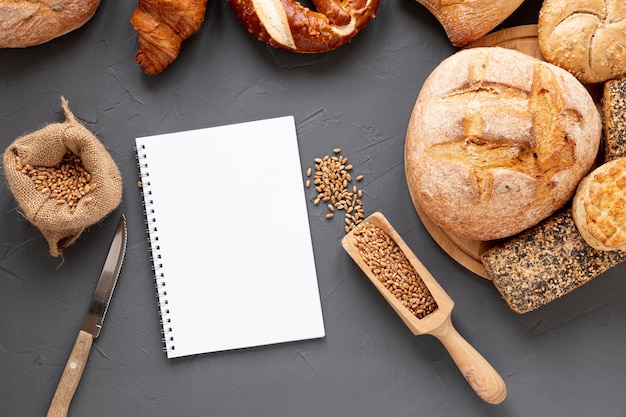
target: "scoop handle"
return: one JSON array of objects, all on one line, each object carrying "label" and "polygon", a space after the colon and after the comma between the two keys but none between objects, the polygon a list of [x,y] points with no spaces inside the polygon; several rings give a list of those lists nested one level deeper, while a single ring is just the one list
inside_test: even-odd
[{"label": "scoop handle", "polygon": [[491,404],[500,404],[506,397],[506,386],[502,378],[499,374],[480,353],[467,342],[458,332],[453,325],[450,317],[448,317],[435,333],[434,331],[432,335],[439,339],[448,351],[464,377],[476,393],[485,401]]}]

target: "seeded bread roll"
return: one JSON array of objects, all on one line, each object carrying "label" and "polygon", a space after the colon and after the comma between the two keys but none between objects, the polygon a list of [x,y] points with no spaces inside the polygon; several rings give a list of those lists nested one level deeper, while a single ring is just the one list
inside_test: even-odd
[{"label": "seeded bread roll", "polygon": [[626,77],[620,77],[620,78],[609,80],[604,83],[602,102],[603,109],[604,141],[604,161],[610,161],[617,158],[626,157]]},{"label": "seeded bread roll", "polygon": [[573,195],[579,182],[589,171],[597,155],[602,129],[600,115],[590,95],[580,82],[563,69],[513,50],[496,47],[463,49],[441,63],[425,81],[412,113],[407,133],[405,151],[405,166],[408,186],[413,199],[433,222],[446,231],[474,240],[494,240],[514,235],[536,224],[564,205]]},{"label": "seeded bread roll", "polygon": [[615,266],[626,260],[626,251],[600,251],[587,244],[580,234],[574,222],[571,210],[567,208],[556,213],[538,225],[520,234],[505,240],[488,250],[482,255],[481,260],[491,280],[511,309],[520,314],[529,312],[547,304],[567,294]]},{"label": "seeded bread roll", "polygon": [[615,250],[626,250],[626,157],[616,159],[600,166],[583,179],[579,185],[573,201],[572,208],[574,220],[580,233],[588,244],[596,249],[608,251]]},{"label": "seeded bread roll", "polygon": [[79,28],[92,18],[100,4],[100,0],[0,0],[0,48],[22,48],[41,44]]},{"label": "seeded bread roll", "polygon": [[569,71],[584,83],[596,83],[605,81],[626,73],[626,61],[624,57],[626,53],[626,8],[624,0],[545,0],[540,10],[538,21],[538,36],[539,46],[546,60]]}]

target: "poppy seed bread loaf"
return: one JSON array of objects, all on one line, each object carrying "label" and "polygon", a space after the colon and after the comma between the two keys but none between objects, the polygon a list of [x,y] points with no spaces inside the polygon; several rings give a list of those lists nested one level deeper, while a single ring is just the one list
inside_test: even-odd
[{"label": "poppy seed bread loaf", "polygon": [[565,70],[517,51],[498,47],[485,47],[462,50],[443,61],[428,77],[419,94],[410,119],[405,143],[405,167],[408,186],[413,200],[435,224],[445,230],[466,238],[477,240],[492,240],[512,236],[535,225],[563,206],[573,195],[580,180],[588,173],[596,158],[602,131],[601,117],[589,93],[577,79]]},{"label": "poppy seed bread loaf", "polygon": [[482,254],[481,259],[489,277],[510,308],[517,313],[522,314],[532,311],[564,296],[626,260],[626,251],[600,251],[588,245],[579,232],[573,218],[571,208],[566,208],[555,213],[547,219],[528,230],[513,237],[503,240]]},{"label": "poppy seed bread loaf", "polygon": [[621,157],[626,157],[626,77],[620,77],[605,82],[603,86],[602,104],[603,114],[604,136],[604,153],[603,158],[605,162]]}]

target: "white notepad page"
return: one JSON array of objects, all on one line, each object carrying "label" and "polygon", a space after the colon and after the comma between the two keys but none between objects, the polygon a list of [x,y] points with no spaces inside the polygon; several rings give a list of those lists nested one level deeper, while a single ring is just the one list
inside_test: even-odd
[{"label": "white notepad page", "polygon": [[217,127],[137,138],[136,145],[159,298],[167,356],[176,357],[324,337],[325,333],[309,226],[295,124],[292,116],[282,117]]}]

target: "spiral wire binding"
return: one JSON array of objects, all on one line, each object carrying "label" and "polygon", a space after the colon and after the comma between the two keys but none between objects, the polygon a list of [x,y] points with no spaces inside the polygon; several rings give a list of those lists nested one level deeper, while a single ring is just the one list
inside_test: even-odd
[{"label": "spiral wire binding", "polygon": [[135,148],[141,180],[141,191],[144,204],[144,215],[146,227],[147,239],[150,246],[150,255],[155,281],[155,288],[159,306],[159,310],[162,338],[165,352],[170,352],[175,350],[174,338],[167,295],[166,282],[159,242],[157,225],[156,224],[156,214],[153,206],[152,193],[149,176],[147,157],[145,151],[145,146],[142,144],[140,149]]}]

